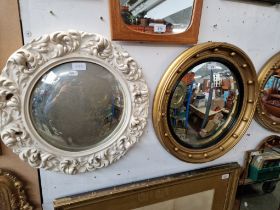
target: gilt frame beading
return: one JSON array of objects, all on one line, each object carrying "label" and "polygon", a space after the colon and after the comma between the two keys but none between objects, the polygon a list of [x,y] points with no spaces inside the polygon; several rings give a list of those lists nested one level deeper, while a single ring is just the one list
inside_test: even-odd
[{"label": "gilt frame beading", "polygon": [[219,210],[227,210],[233,208],[240,172],[240,166],[236,163],[229,163],[227,164],[205,168],[197,170],[179,173],[157,178],[145,180],[129,184],[98,190],[91,192],[55,199],[53,202],[55,210],[91,210],[110,209],[113,205],[115,210],[128,210],[142,208],[152,209],[149,205],[172,200],[185,196],[192,195],[210,190],[214,190],[215,194],[213,197],[212,209]]},{"label": "gilt frame beading", "polygon": [[5,209],[7,210],[32,210],[34,209],[32,205],[28,202],[27,195],[24,188],[24,184],[10,171],[5,169],[0,169],[0,194],[2,198],[1,201],[4,202],[0,204],[9,209]]},{"label": "gilt frame beading", "polygon": [[[256,106],[256,102],[258,86],[256,73],[253,64],[247,55],[240,49],[228,43],[212,42],[202,43],[187,50],[177,57],[170,65],[159,83],[154,97],[153,108],[153,125],[157,135],[161,143],[165,148],[169,152],[176,157],[184,161],[194,163],[201,163],[211,161],[223,155],[231,149],[237,144],[248,128],[253,117]],[[179,143],[172,134],[168,124],[168,119],[167,115],[168,111],[168,102],[171,95],[171,91],[178,80],[190,67],[204,60],[210,60],[219,58],[228,62],[234,66],[241,76],[244,91],[242,105],[242,109],[234,124],[222,140],[215,144],[206,148],[199,149],[186,147]],[[226,127],[222,127],[220,130],[224,129]]]},{"label": "gilt frame beading", "polygon": [[280,69],[280,52],[276,54],[265,63],[260,72],[258,75],[259,90],[258,93],[258,100],[255,117],[257,121],[258,122],[264,127],[274,132],[280,132],[280,121],[275,117],[270,114],[265,110],[264,106],[261,101],[262,94],[264,93],[264,87],[267,81],[274,72],[276,70]]}]

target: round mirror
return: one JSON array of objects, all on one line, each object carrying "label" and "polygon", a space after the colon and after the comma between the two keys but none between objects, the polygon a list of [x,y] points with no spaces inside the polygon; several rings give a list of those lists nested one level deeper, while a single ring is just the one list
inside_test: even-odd
[{"label": "round mirror", "polygon": [[279,71],[274,71],[270,77],[268,79],[265,84],[262,92],[261,103],[262,103],[264,107],[264,111],[266,111],[270,116],[275,118],[276,117],[275,121],[280,121],[280,71],[278,70]]},{"label": "round mirror", "polygon": [[240,102],[243,96],[239,94],[239,92],[243,93],[243,85],[238,83],[238,77],[241,77],[235,69],[231,68],[219,61],[206,61],[185,70],[184,74],[182,74],[170,95],[169,109],[167,114],[169,127],[175,138],[179,143],[190,148],[204,148],[219,142],[227,131],[227,126],[234,122],[238,113]]},{"label": "round mirror", "polygon": [[256,117],[259,122],[265,127],[275,132],[280,132],[280,63],[280,53],[278,53],[270,59],[264,66],[259,75],[258,80],[260,85],[259,96],[257,107]]},{"label": "round mirror", "polygon": [[121,15],[124,22],[129,29],[140,32],[144,33],[155,34],[172,34],[181,33],[187,30],[191,22],[192,17],[194,0],[188,0],[184,1],[178,0],[120,0]]},{"label": "round mirror", "polygon": [[161,142],[166,149],[178,158],[190,162],[205,162],[215,159],[231,149],[240,139],[249,125],[253,115],[256,104],[255,100],[257,83],[255,70],[249,58],[238,48],[232,45],[224,43],[209,43],[211,42],[195,46],[181,54],[170,66],[161,80],[155,96],[153,110],[153,121],[156,132]]},{"label": "round mirror", "polygon": [[56,66],[42,76],[33,89],[30,99],[30,109],[31,119],[36,130],[43,139],[50,144],[58,148],[69,151],[81,151],[94,147],[109,138],[120,123],[124,107],[123,92],[120,84],[112,74],[103,67],[97,64],[88,62],[70,62]]},{"label": "round mirror", "polygon": [[146,125],[148,113],[149,95],[147,86],[140,68],[137,63],[129,54],[100,35],[76,31],[67,31],[65,32],[57,32],[40,37],[16,51],[9,59],[0,76],[0,113],[1,117],[0,134],[1,140],[24,160],[29,163],[32,167],[72,174],[91,171],[108,166],[121,158],[140,138]]}]

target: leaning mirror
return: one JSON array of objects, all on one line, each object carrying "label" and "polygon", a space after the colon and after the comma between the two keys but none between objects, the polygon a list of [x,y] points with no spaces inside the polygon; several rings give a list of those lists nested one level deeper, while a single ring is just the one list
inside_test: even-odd
[{"label": "leaning mirror", "polygon": [[199,29],[200,20],[202,5],[202,0],[187,0],[185,1],[175,0],[110,0],[111,16],[112,39],[115,40],[140,41],[150,41],[163,42],[182,43],[189,44],[196,43]]},{"label": "leaning mirror", "polygon": [[259,74],[258,78],[259,86],[259,96],[257,105],[256,118],[261,125],[270,130],[276,132],[280,132],[280,53],[275,54],[263,67]]},{"label": "leaning mirror", "polygon": [[106,166],[119,159],[138,140],[142,133],[146,123],[148,104],[148,90],[138,65],[128,54],[100,35],[74,31],[59,32],[44,36],[27,44],[17,51],[9,58],[0,78],[0,88],[1,138],[5,144],[33,167],[63,172],[69,174],[89,171]]},{"label": "leaning mirror", "polygon": [[154,127],[161,142],[172,154],[181,159],[190,162],[204,162],[212,160],[222,155],[231,149],[239,140],[246,130],[252,118],[256,104],[255,100],[257,87],[255,70],[249,58],[238,48],[229,44],[223,43],[209,43],[198,45],[184,52],[172,63],[160,82],[154,99],[153,114]]}]

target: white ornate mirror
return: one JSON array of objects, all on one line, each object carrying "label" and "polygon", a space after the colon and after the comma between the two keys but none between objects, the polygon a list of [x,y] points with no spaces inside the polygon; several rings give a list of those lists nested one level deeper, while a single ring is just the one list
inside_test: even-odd
[{"label": "white ornate mirror", "polygon": [[22,47],[11,56],[2,72],[0,79],[0,94],[1,138],[5,144],[33,167],[56,171],[61,171],[67,174],[72,174],[89,171],[106,166],[117,160],[126,153],[130,146],[137,142],[142,133],[146,123],[148,108],[148,90],[140,69],[136,62],[125,52],[100,35],[74,31],[58,32],[43,36]]}]

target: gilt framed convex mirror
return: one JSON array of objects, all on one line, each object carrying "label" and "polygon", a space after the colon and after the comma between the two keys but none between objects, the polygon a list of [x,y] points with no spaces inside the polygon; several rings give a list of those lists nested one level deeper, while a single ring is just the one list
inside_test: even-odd
[{"label": "gilt framed convex mirror", "polygon": [[74,31],[58,32],[43,36],[22,47],[9,58],[0,78],[0,88],[1,140],[10,148],[33,167],[62,172],[69,174],[91,171],[109,165],[123,156],[132,145],[139,140],[146,123],[148,108],[148,90],[139,66],[130,55],[100,35]]},{"label": "gilt framed convex mirror", "polygon": [[221,156],[231,149],[240,139],[245,132],[253,116],[256,104],[257,90],[256,74],[252,63],[246,54],[238,48],[232,45],[225,43],[221,43],[207,42],[209,43],[200,44],[189,49],[182,53],[169,67],[160,81],[155,95],[153,107],[153,123],[158,137],[165,148],[176,157],[185,161],[196,163],[211,161]]},{"label": "gilt framed convex mirror", "polygon": [[266,128],[272,131],[280,133],[280,51],[270,59],[263,67],[260,72],[258,76],[259,88],[259,93],[257,106],[256,113],[256,118],[258,122]]},{"label": "gilt framed convex mirror", "polygon": [[203,0],[186,0],[184,1],[178,0],[109,0],[111,17],[111,32],[113,40],[132,41],[159,42],[186,44],[193,44],[197,42],[197,40],[199,29],[201,14]]}]

